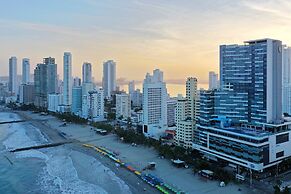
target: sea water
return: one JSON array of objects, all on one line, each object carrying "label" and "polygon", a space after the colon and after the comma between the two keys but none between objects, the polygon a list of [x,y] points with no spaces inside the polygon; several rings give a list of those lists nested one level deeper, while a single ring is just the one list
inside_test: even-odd
[{"label": "sea water", "polygon": [[[19,193],[98,193],[102,194],[111,193],[122,193],[126,194],[131,192],[127,184],[95,158],[84,153],[73,150],[68,146],[62,146],[37,150],[31,150],[14,153],[10,153],[9,150],[22,147],[44,144],[49,142],[38,129],[26,122],[22,123],[17,123],[0,125],[0,193],[6,193],[10,194]],[[0,113],[0,122],[5,121],[10,121],[20,119],[15,113]]]}]

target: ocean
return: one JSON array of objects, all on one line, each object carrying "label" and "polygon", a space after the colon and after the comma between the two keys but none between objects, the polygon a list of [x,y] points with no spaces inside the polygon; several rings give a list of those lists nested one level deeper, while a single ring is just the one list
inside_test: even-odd
[{"label": "ocean", "polygon": [[[96,193],[100,194],[115,193],[127,194],[131,192],[128,185],[94,157],[81,152],[77,151],[66,145],[52,148],[48,148],[37,150],[31,150],[14,153],[11,153],[7,150],[23,147],[48,143],[49,141],[40,131],[39,129],[26,122],[21,123],[5,124],[0,125],[0,194],[31,193]],[[20,119],[17,114],[11,113],[0,113],[0,122]]]}]

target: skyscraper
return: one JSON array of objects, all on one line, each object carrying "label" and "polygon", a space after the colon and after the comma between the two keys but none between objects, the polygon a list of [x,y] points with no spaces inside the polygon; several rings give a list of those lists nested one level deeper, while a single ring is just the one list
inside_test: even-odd
[{"label": "skyscraper", "polygon": [[58,82],[57,79],[57,64],[55,62],[55,58],[49,57],[43,59],[43,63],[47,66],[47,82],[48,82],[47,86],[47,90],[48,94],[52,94],[57,93]]},{"label": "skyscraper", "polygon": [[291,156],[290,148],[291,144],[291,123],[282,121],[282,44],[280,40],[266,39],[247,41],[242,45],[220,45],[220,77],[221,85],[220,89],[216,90],[201,91],[200,98],[200,115],[198,121],[197,127],[194,131],[193,148],[198,150],[212,158],[221,159],[230,163],[250,169],[262,172],[265,169],[276,165],[285,159]]},{"label": "skyscraper", "polygon": [[65,52],[63,58],[63,64],[64,62],[63,71],[64,82],[63,99],[63,104],[68,107],[71,106],[72,102],[72,57],[71,53],[67,52]]},{"label": "skyscraper", "polygon": [[218,74],[214,73],[216,72],[210,71],[209,74],[209,90],[217,89],[219,87]]},{"label": "skyscraper", "polygon": [[16,96],[18,92],[17,85],[17,58],[15,57],[11,57],[9,60],[9,90],[10,94],[14,96],[15,94]]},{"label": "skyscraper", "polygon": [[91,63],[85,62],[84,61],[82,68],[82,82],[85,83],[92,83],[92,68]]},{"label": "skyscraper", "polygon": [[30,81],[30,62],[28,58],[24,58],[23,60],[22,58],[22,84],[28,84]]},{"label": "skyscraper", "polygon": [[197,79],[192,77],[188,77],[186,83],[186,97],[188,105],[187,106],[187,113],[188,117],[189,117],[194,121],[196,120],[197,114],[197,83]]},{"label": "skyscraper", "polygon": [[166,84],[163,80],[163,72],[158,69],[153,71],[153,76],[147,73],[143,83],[143,123],[143,131],[146,136],[157,138],[164,132],[167,127],[167,97],[168,99],[167,93]]},{"label": "skyscraper", "polygon": [[37,65],[34,71],[34,76],[35,96],[35,105],[39,107],[48,107],[48,94],[55,94],[57,91],[57,64],[55,64],[55,59],[50,57],[43,59],[43,63],[41,64],[37,64]]},{"label": "skyscraper", "polygon": [[222,87],[229,87],[236,92],[243,92],[248,93],[249,108],[248,113],[248,121],[254,123],[281,123],[282,119],[282,45],[281,41],[269,39],[264,39],[262,40],[246,41],[244,45],[220,45],[220,81]]},{"label": "skyscraper", "polygon": [[135,81],[133,80],[129,82],[128,87],[128,93],[131,95],[135,90]]},{"label": "skyscraper", "polygon": [[282,74],[283,72],[282,81],[282,87],[283,91],[282,102],[282,107],[283,113],[288,113],[290,116],[291,112],[291,48],[286,46],[283,46],[283,65]]},{"label": "skyscraper", "polygon": [[103,63],[103,79],[102,83],[104,91],[104,95],[106,98],[110,98],[111,97],[111,93],[116,90],[116,64],[113,60],[109,60]]}]

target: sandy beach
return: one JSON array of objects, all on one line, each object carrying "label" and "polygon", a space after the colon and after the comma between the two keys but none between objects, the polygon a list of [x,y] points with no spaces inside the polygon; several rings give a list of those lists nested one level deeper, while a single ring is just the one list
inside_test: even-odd
[{"label": "sandy beach", "polygon": [[[219,187],[219,181],[214,181],[206,180],[197,175],[194,175],[190,169],[183,169],[174,167],[168,159],[160,159],[156,151],[146,147],[137,145],[136,147],[121,142],[116,135],[112,134],[104,136],[99,135],[92,131],[90,126],[85,125],[69,124],[65,127],[59,127],[63,122],[56,118],[50,115],[44,116],[30,112],[18,112],[20,115],[39,127],[50,139],[53,138],[56,142],[64,139],[58,134],[61,132],[65,133],[67,139],[88,143],[98,146],[103,146],[114,152],[119,154],[119,158],[128,163],[138,170],[142,170],[149,162],[156,162],[157,166],[155,170],[148,172],[155,175],[162,179],[168,184],[187,193],[192,193],[194,194],[199,193],[215,194],[219,193],[230,194],[242,194],[263,193],[255,189],[251,189],[247,186],[243,185],[238,185],[231,183],[224,187]],[[127,183],[133,193],[158,193],[157,191],[146,184],[139,179],[133,174],[122,168],[117,168],[113,162],[92,150],[82,147],[77,143],[65,146],[71,146],[78,150],[91,155],[95,157],[114,172],[119,177]],[[143,191],[143,188],[146,188],[146,192]]]}]

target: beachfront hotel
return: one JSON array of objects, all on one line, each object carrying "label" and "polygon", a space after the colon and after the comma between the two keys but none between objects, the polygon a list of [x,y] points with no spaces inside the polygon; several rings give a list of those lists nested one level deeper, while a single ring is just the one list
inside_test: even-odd
[{"label": "beachfront hotel", "polygon": [[164,133],[167,128],[167,97],[168,99],[167,93],[166,84],[163,79],[163,72],[158,69],[153,71],[153,76],[147,73],[143,83],[143,131],[144,135],[150,137],[157,138]]},{"label": "beachfront hotel", "polygon": [[283,117],[282,106],[282,44],[280,40],[266,39],[247,41],[242,45],[220,45],[220,89],[204,91],[200,92],[200,108],[197,127],[194,131],[194,135],[193,148],[200,151],[210,158],[215,160],[220,159],[239,166],[258,171],[262,171],[281,162],[285,159],[291,157],[291,123],[286,121]]}]

